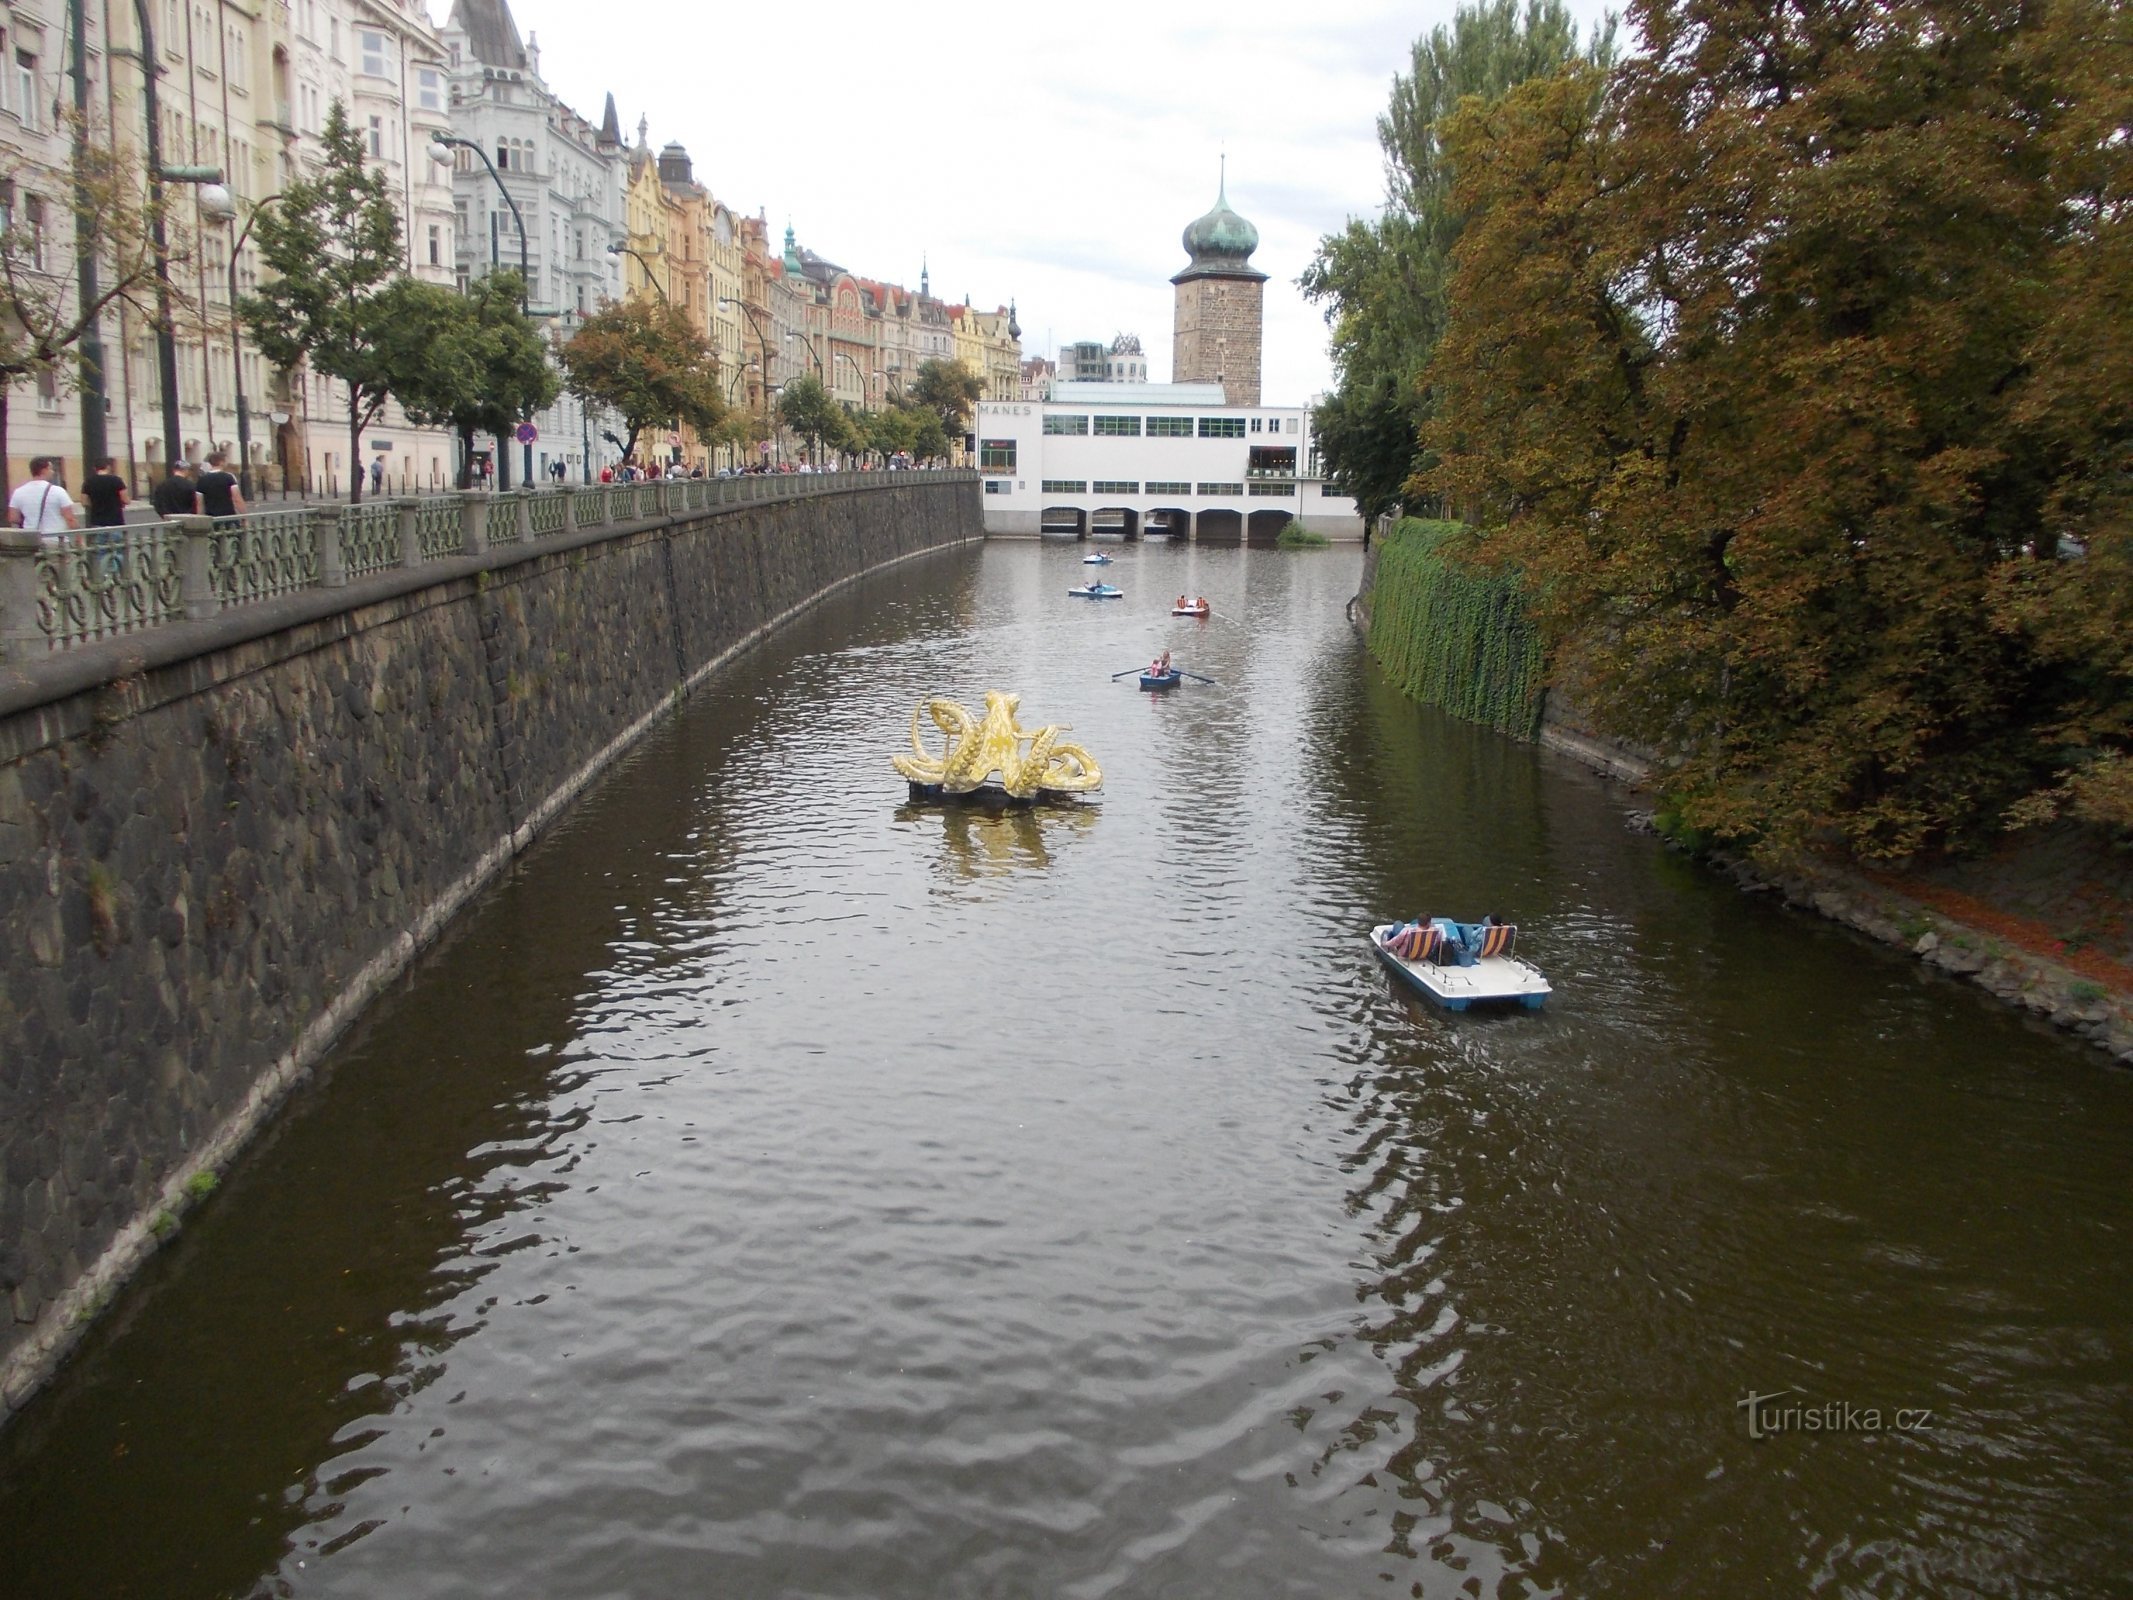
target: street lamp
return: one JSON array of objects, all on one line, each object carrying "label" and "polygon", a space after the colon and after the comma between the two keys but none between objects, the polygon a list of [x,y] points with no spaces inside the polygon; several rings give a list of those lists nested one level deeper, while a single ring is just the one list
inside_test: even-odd
[{"label": "street lamp", "polygon": [[745,316],[757,334],[761,351],[761,367],[764,389],[766,416],[769,402],[768,386],[772,368],[769,337],[755,308],[743,300],[722,296],[718,302],[720,306],[736,309]]},{"label": "street lamp", "polygon": [[160,375],[160,398],[165,436],[163,457],[166,464],[182,458],[176,359],[176,345],[169,267],[167,231],[163,211],[163,184],[170,182],[200,184],[202,214],[210,214],[210,204],[235,210],[218,167],[163,166],[161,156],[161,131],[158,81],[160,72],[148,0],[134,0],[139,31],[145,125],[145,163],[150,205],[150,231],[156,290],[156,334]]},{"label": "street lamp", "polygon": [[[433,130],[430,143],[432,159],[440,166],[452,166],[451,148],[463,148],[471,152],[481,161],[511,213],[518,233],[521,263],[521,311],[530,315],[530,258],[527,236],[521,211],[487,153],[476,142],[446,134],[441,130]],[[531,442],[522,444],[523,456],[522,484],[530,489],[533,474]],[[493,227],[491,233],[491,263],[493,272],[498,264],[498,245]]]},{"label": "street lamp", "polygon": [[802,342],[817,367],[818,380],[827,388],[827,380],[823,362],[812,338],[799,333],[790,331],[785,334],[785,339],[789,342]]},{"label": "street lamp", "polygon": [[[658,293],[663,303],[671,304],[671,297],[666,289],[654,275],[649,261],[645,255],[622,241],[612,241],[608,247],[608,254],[619,256],[626,255],[635,259],[644,270],[647,280]],[[656,253],[663,256],[663,249]]]},{"label": "street lamp", "polygon": [[834,359],[844,362],[852,367],[861,385],[861,408],[865,410],[868,397],[868,371],[859,364],[855,358],[841,350],[833,352]]}]

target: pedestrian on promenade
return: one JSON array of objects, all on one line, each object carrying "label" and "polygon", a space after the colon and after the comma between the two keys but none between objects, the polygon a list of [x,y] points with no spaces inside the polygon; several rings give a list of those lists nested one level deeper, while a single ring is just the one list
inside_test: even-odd
[{"label": "pedestrian on promenade", "polygon": [[116,576],[124,541],[122,530],[126,520],[125,509],[130,499],[125,480],[115,472],[115,458],[106,457],[83,482],[90,547],[100,553],[100,564],[107,576]]},{"label": "pedestrian on promenade", "polygon": [[186,461],[169,462],[166,476],[153,490],[151,499],[152,507],[159,519],[166,520],[196,514],[197,492]]},{"label": "pedestrian on promenade", "polygon": [[196,487],[196,514],[211,516],[226,526],[247,509],[236,477],[226,470],[226,455],[217,450],[207,457],[208,470],[200,475]]},{"label": "pedestrian on promenade", "polygon": [[56,464],[52,457],[38,456],[30,461],[30,477],[14,491],[9,501],[8,514],[10,524],[37,535],[47,544],[61,544],[69,532],[80,525],[77,504],[53,476]]},{"label": "pedestrian on promenade", "polygon": [[386,470],[386,456],[381,453],[372,462],[369,470],[371,494],[375,497],[381,493]]}]

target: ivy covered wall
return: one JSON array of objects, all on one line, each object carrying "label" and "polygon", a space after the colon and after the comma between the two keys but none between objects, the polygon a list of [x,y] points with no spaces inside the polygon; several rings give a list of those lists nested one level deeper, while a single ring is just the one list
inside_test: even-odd
[{"label": "ivy covered wall", "polygon": [[1479,573],[1446,557],[1443,546],[1461,530],[1458,523],[1403,519],[1378,541],[1370,596],[1368,647],[1395,683],[1409,696],[1462,718],[1529,740],[1538,734],[1542,700],[1542,655],[1538,635],[1525,614],[1521,590],[1511,578]]}]

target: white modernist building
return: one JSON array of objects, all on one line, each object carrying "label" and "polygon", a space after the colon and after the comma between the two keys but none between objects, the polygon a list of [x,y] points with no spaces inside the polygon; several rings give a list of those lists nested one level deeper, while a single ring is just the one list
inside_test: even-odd
[{"label": "white modernist building", "polygon": [[976,415],[985,527],[988,535],[1167,537],[1229,543],[1272,543],[1291,519],[1329,538],[1361,541],[1365,526],[1351,498],[1328,494],[1317,467],[1307,406],[1226,405],[1222,383],[1061,382],[1046,401],[979,403]]}]

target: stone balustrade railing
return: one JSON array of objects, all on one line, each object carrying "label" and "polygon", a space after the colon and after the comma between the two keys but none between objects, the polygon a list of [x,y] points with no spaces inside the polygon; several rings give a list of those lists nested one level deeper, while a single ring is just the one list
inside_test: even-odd
[{"label": "stone balustrade railing", "polygon": [[[890,489],[906,479],[902,473],[764,475],[455,494],[375,501],[356,506],[317,504],[256,512],[235,519],[186,518],[78,533],[53,543],[16,531],[0,533],[0,654],[12,660],[56,652],[313,588],[334,588],[390,570],[489,552],[490,548],[669,519],[738,504]],[[975,471],[925,472],[925,481],[977,480]]]}]

